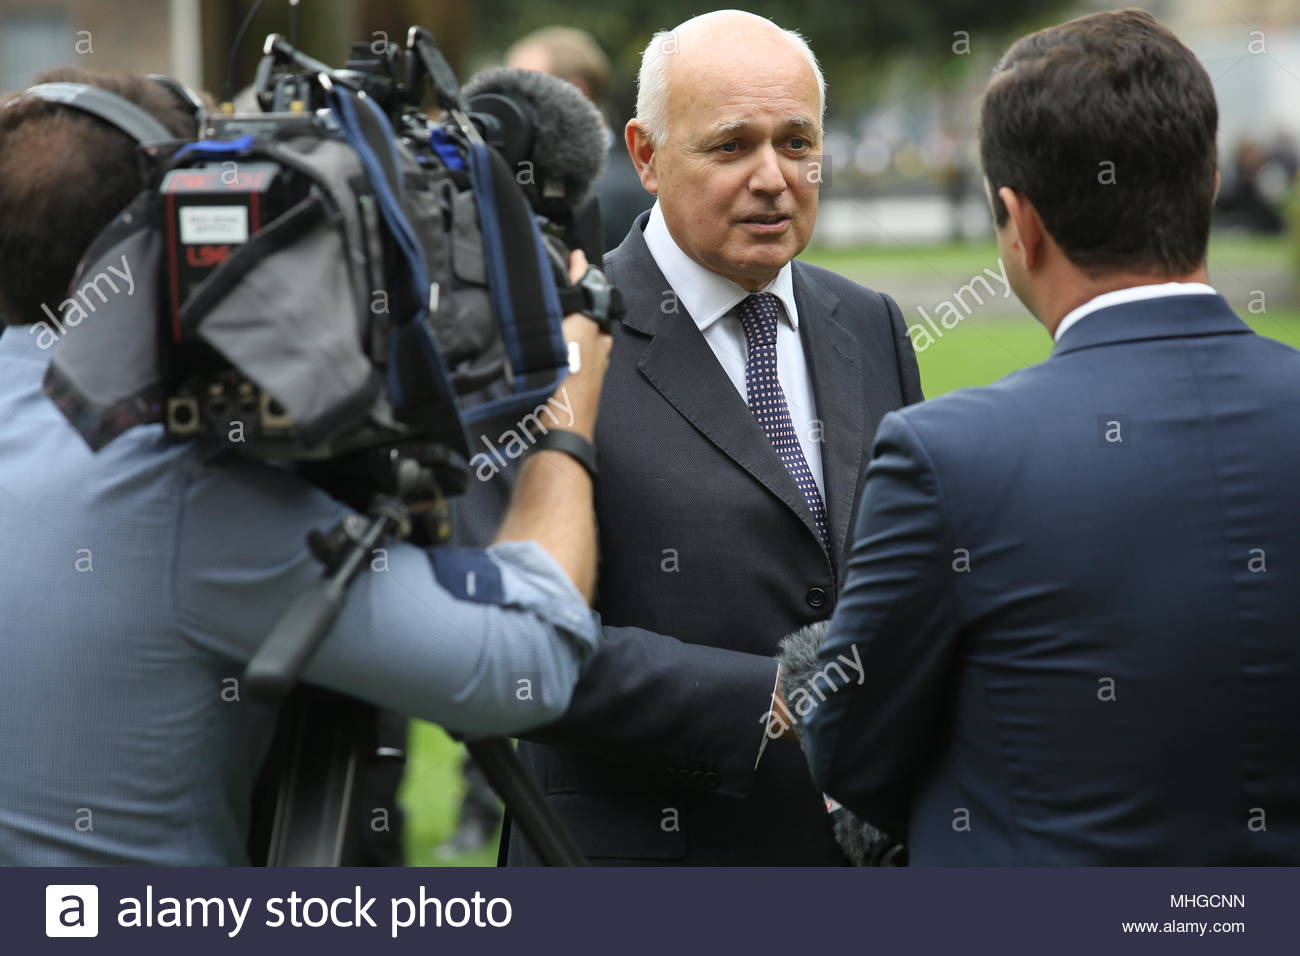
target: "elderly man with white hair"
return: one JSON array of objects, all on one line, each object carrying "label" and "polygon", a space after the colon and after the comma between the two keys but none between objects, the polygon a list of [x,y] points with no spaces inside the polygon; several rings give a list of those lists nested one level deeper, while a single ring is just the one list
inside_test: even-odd
[{"label": "elderly man with white hair", "polygon": [[[699,16],[653,38],[643,55],[636,117],[625,128],[626,145],[643,184],[658,199],[605,261],[606,272],[624,292],[629,311],[616,336],[596,433],[600,478],[596,490],[601,556],[599,603],[607,639],[580,683],[568,715],[522,742],[520,754],[592,863],[843,865],[823,796],[814,788],[795,740],[768,738],[777,680],[776,645],[783,635],[831,615],[837,600],[872,436],[883,414],[922,398],[916,363],[900,311],[892,299],[795,259],[813,235],[821,177],[824,82],[814,55],[799,35],[749,13],[729,10]],[[508,843],[511,865],[536,862],[517,833]]]}]

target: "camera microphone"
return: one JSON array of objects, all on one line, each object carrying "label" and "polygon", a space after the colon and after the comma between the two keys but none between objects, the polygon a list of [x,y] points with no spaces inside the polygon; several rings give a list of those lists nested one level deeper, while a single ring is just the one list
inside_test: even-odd
[{"label": "camera microphone", "polygon": [[608,146],[605,123],[597,107],[571,83],[549,75],[531,71],[501,67],[487,70],[470,79],[462,89],[471,116],[487,141],[497,148],[515,172],[520,185],[533,194],[536,206],[562,203],[572,208],[583,201],[603,169]]}]

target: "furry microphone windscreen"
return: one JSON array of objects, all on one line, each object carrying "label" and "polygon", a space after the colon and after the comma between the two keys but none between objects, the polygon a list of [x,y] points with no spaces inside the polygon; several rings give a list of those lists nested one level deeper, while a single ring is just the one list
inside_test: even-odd
[{"label": "furry microphone windscreen", "polygon": [[492,93],[509,98],[523,106],[532,119],[535,138],[531,157],[539,183],[558,182],[563,185],[566,201],[575,206],[584,199],[603,169],[608,148],[605,124],[598,108],[571,83],[549,75],[527,70],[500,67],[481,72],[467,81],[463,93],[467,102],[480,95]]},{"label": "furry microphone windscreen", "polygon": [[[820,699],[820,691],[812,682],[822,672],[818,654],[830,623],[823,621],[806,626],[780,640],[777,658],[781,666],[781,693],[788,702],[802,689],[801,699]],[[854,866],[880,866],[899,865],[906,858],[902,846],[882,832],[841,806],[831,813],[833,834],[844,853]],[[797,720],[794,730],[801,731]]]}]

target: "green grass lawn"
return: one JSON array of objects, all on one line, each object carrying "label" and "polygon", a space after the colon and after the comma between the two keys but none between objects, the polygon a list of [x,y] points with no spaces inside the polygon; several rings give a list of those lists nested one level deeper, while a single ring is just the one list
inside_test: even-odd
[{"label": "green grass lawn", "polygon": [[407,864],[414,866],[494,866],[496,862],[496,845],[480,853],[446,860],[437,857],[435,850],[455,829],[464,786],[460,770],[464,747],[454,741],[439,727],[420,721],[412,721],[408,746],[408,764],[398,800],[406,815],[404,838]]},{"label": "green grass lawn", "polygon": [[[1047,358],[1052,342],[1042,327],[1030,317],[996,313],[996,303],[988,303],[988,314],[978,309],[918,356],[925,393],[932,397],[967,386],[990,383],[1012,371]],[[418,722],[412,724],[407,773],[399,800],[407,813],[406,846],[410,865],[494,865],[496,849],[450,861],[438,860],[433,851],[454,829],[463,785],[460,778],[461,748],[438,728]],[[804,258],[854,278],[877,277],[869,283],[888,291],[890,276],[934,275],[959,284],[997,260],[996,248],[991,243],[927,248],[899,247],[885,249],[816,251]],[[1231,240],[1213,244],[1210,257],[1212,271],[1276,269],[1279,275],[1286,275],[1286,251],[1279,241]],[[1292,308],[1257,316],[1241,313],[1260,334],[1300,347],[1300,309]],[[915,322],[915,311],[906,318]]]},{"label": "green grass lawn", "polygon": [[[904,244],[846,248],[828,248],[812,247],[799,257],[803,260],[848,275],[909,276],[929,274],[969,276],[996,262],[998,255],[996,243],[991,240],[935,245],[916,245]],[[1230,236],[1212,239],[1208,257],[1211,271],[1253,268],[1269,268],[1281,273],[1287,272],[1292,254],[1281,240],[1275,238]]]},{"label": "green grass lawn", "polygon": [[[1043,328],[1014,301],[998,296],[977,309],[918,355],[925,393],[930,398],[966,386],[988,384],[1015,370],[1047,358],[1053,343]],[[998,251],[995,243],[991,241],[937,246],[886,246],[851,249],[810,249],[801,258],[889,293],[896,283],[909,290],[926,289],[916,302],[896,294],[908,324],[919,322],[918,304],[933,316],[936,304],[987,268],[997,269]],[[1212,241],[1208,257],[1212,281],[1233,301],[1249,301],[1248,288],[1264,283],[1285,292],[1272,298],[1287,303],[1282,307],[1270,307],[1263,315],[1253,315],[1239,307],[1239,313],[1260,333],[1300,348],[1300,307],[1295,303],[1295,280],[1290,278],[1289,251],[1281,240],[1230,236]]]},{"label": "green grass lawn", "polygon": [[[926,397],[934,397],[960,388],[990,383],[1013,371],[1047,358],[1053,344],[1043,327],[1031,319],[987,317],[972,314],[917,356]],[[1263,316],[1242,315],[1258,333],[1300,348],[1300,310],[1287,310]]]}]

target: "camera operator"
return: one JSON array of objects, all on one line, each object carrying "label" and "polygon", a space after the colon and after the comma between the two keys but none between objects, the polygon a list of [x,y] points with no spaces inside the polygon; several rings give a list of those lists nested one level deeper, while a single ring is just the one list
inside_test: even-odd
[{"label": "camera operator", "polygon": [[[35,324],[59,311],[85,248],[143,186],[132,141],[106,123],[74,110],[18,94],[0,106],[0,476],[0,708],[0,865],[234,865],[245,864],[250,790],[274,729],[275,709],[240,692],[242,669],[292,600],[322,576],[305,542],[308,531],[333,527],[349,510],[289,471],[167,440],[160,425],[139,426],[94,455],[41,390],[52,351]],[[591,480],[581,463],[560,450],[540,450],[524,463],[515,497],[495,544],[485,549],[422,549],[403,542],[384,545],[355,584],[338,620],[303,672],[304,680],[474,736],[515,733],[552,721],[564,711],[599,630],[589,608],[596,562]],[[587,317],[565,319],[564,337],[578,346],[582,367],[563,383],[574,431],[590,442],[611,340]],[[193,137],[194,121],[167,89],[146,78],[58,69],[36,80],[92,83],[143,106],[178,137]],[[136,296],[142,309],[152,308],[152,290],[136,288],[127,261],[102,294]],[[575,255],[574,278],[587,268]]]}]

